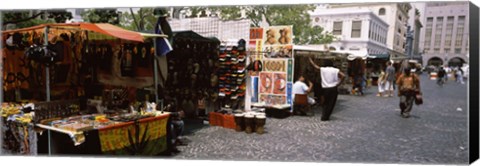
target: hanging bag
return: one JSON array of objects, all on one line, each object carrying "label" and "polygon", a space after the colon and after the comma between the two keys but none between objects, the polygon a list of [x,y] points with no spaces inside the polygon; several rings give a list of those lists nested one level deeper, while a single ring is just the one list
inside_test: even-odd
[{"label": "hanging bag", "polygon": [[[415,91],[415,103],[416,105],[420,105],[423,104],[423,98],[421,93],[418,89],[416,90]],[[415,75],[413,76],[414,82],[418,81],[417,78],[417,76]]]}]

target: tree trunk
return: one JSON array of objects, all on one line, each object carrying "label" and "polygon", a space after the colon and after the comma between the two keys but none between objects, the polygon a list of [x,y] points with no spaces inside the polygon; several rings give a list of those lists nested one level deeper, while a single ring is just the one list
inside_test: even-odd
[{"label": "tree trunk", "polygon": [[135,24],[137,28],[137,30],[141,30],[140,29],[139,25],[135,16],[132,8],[130,8],[130,11]]}]

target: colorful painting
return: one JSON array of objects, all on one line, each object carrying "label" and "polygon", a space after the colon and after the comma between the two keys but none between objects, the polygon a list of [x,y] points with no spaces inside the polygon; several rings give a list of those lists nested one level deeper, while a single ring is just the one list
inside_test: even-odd
[{"label": "colorful painting", "polygon": [[273,73],[263,72],[262,71],[259,75],[260,81],[260,93],[272,93],[273,87]]},{"label": "colorful painting", "polygon": [[251,28],[250,31],[250,40],[261,39],[259,40],[263,39],[263,28]]},{"label": "colorful painting", "polygon": [[287,104],[292,104],[292,89],[293,85],[290,81],[288,84],[287,82]]},{"label": "colorful painting", "polygon": [[251,96],[251,102],[258,102],[258,87],[259,77],[251,77],[251,88],[252,86],[251,91],[252,89],[251,93],[252,95],[251,94],[252,98]]},{"label": "colorful painting", "polygon": [[284,60],[272,60],[268,59],[270,60],[263,60],[264,68],[263,68],[264,70],[262,71],[280,72],[286,72],[286,63],[288,63]]},{"label": "colorful painting", "polygon": [[274,73],[273,77],[274,83],[273,90],[273,94],[278,94],[285,95],[286,93],[287,80],[286,79],[286,73]]},{"label": "colorful painting", "polygon": [[264,58],[292,58],[293,56],[293,50],[292,52],[293,45],[277,45],[275,46],[268,46],[264,48],[264,52],[266,52],[269,54],[265,54]]},{"label": "colorful painting", "polygon": [[263,102],[268,105],[281,105],[286,103],[286,96],[284,95],[278,95],[264,94],[260,94],[260,102]]},{"label": "colorful painting", "polygon": [[287,71],[287,78],[288,82],[293,82],[293,61],[292,59],[288,59],[287,68],[288,68]]},{"label": "colorful painting", "polygon": [[275,27],[270,27],[264,31],[264,33],[263,37],[265,46],[274,45],[289,45],[293,44],[292,39],[293,39],[292,26],[273,26]]}]

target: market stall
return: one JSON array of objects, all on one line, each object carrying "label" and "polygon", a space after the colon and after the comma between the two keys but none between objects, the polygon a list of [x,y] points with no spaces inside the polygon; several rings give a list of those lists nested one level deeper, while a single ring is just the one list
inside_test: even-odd
[{"label": "market stall", "polygon": [[[2,32],[2,53],[4,60],[4,70],[3,87],[6,103],[2,104],[3,132],[3,149],[14,154],[35,154],[42,152],[50,154],[63,152],[87,154],[97,152],[76,150],[68,152],[64,145],[58,146],[53,145],[54,135],[62,134],[71,138],[70,145],[78,146],[82,144],[89,145],[98,139],[103,154],[140,154],[149,155],[156,154],[166,149],[168,142],[168,114],[156,112],[156,104],[148,102],[154,101],[157,92],[149,90],[157,84],[153,81],[154,66],[153,61],[155,49],[154,43],[145,37],[167,37],[163,35],[138,33],[107,24],[73,23],[75,24],[47,24],[21,29]],[[125,148],[130,149],[130,153],[110,153],[111,151]],[[157,151],[143,151],[144,148],[157,149]],[[99,137],[93,137],[88,133],[96,132]],[[108,143],[115,143],[114,147],[109,147]],[[23,103],[32,103],[27,106]],[[141,132],[143,137],[138,137]]]},{"label": "market stall", "polygon": [[[344,72],[348,71],[348,67],[349,63],[348,58],[350,54],[345,52],[333,51],[313,47],[305,46],[294,46],[295,68],[294,67],[295,79],[301,73],[306,73],[308,78],[314,83],[314,94],[315,98],[320,99],[321,85],[320,75],[319,71],[315,70],[312,65],[299,65],[302,64],[310,64],[308,58],[312,58],[317,64],[322,64],[326,61],[332,61],[335,66]],[[349,79],[343,82],[343,84],[339,86],[339,93],[348,94],[349,88],[351,87],[347,85],[352,81]]]},{"label": "market stall", "polygon": [[366,67],[368,72],[366,73],[370,73],[370,77],[372,81],[371,80],[371,85],[372,85],[376,86],[378,83],[378,78],[382,70],[384,71],[385,70],[387,66],[386,65],[387,63],[390,59],[390,55],[388,54],[371,54],[373,55],[369,55],[367,59],[367,63]]}]

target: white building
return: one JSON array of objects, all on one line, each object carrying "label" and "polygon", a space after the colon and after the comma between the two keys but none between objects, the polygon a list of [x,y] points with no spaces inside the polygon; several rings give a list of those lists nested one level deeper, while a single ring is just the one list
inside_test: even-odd
[{"label": "white building", "polygon": [[330,4],[328,8],[343,8],[348,9],[353,11],[363,9],[367,9],[371,11],[378,16],[383,20],[389,25],[387,34],[388,33],[386,41],[387,46],[390,50],[390,54],[392,59],[401,58],[405,58],[406,38],[408,14],[409,10],[413,7],[408,3],[400,3],[382,2],[379,3],[359,3],[337,4]]},{"label": "white building", "polygon": [[428,2],[425,4],[424,13],[422,17],[423,21],[425,24],[425,30],[420,33],[420,49],[424,51],[423,58],[423,65],[447,65],[445,64],[454,65],[458,65],[465,62],[468,62],[469,42],[469,1],[463,2]]},{"label": "white building", "polygon": [[330,50],[346,51],[355,55],[364,56],[375,54],[384,54],[388,53],[387,40],[388,24],[370,10],[366,9],[358,9],[354,10],[342,8],[335,9],[326,9],[316,10],[311,13],[312,25],[323,27],[328,32],[330,32],[339,39],[329,44]]}]

